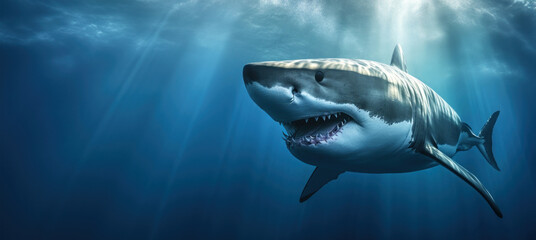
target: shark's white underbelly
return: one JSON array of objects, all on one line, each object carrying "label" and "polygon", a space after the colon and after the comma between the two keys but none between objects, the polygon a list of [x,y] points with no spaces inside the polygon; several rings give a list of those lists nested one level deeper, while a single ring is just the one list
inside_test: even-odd
[{"label": "shark's white underbelly", "polygon": [[370,173],[396,173],[409,172],[421,170],[436,166],[437,166],[437,163],[421,154],[418,154],[409,148],[388,154],[383,154],[379,156],[369,158],[368,160],[364,161],[360,159],[356,159],[356,161],[340,165],[341,169],[346,169],[346,171]]},{"label": "shark's white underbelly", "polygon": [[[363,123],[366,127],[362,132],[361,137],[349,137],[349,140],[353,140],[358,144],[364,146],[370,146],[366,149],[362,149],[352,161],[347,161],[342,167],[349,171],[375,173],[385,173],[408,172],[420,170],[438,165],[433,161],[425,157],[421,154],[416,154],[413,149],[409,148],[412,135],[412,121],[406,121],[390,124],[379,118],[369,116]],[[353,132],[355,132],[351,129],[347,129]]]}]

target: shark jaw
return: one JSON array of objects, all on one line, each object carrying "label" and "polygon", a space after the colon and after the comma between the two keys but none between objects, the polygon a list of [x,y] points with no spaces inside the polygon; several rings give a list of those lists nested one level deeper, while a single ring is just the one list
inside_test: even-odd
[{"label": "shark jaw", "polygon": [[315,146],[321,144],[326,144],[335,140],[335,138],[343,131],[343,127],[349,122],[354,120],[348,115],[341,112],[336,112],[336,113],[304,118],[289,122],[281,123],[289,134],[283,133],[283,140],[285,141],[287,148],[311,146]]}]

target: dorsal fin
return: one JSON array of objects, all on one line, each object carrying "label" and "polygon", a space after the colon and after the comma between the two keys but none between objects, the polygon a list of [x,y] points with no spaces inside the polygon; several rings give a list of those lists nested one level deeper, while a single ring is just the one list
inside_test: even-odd
[{"label": "dorsal fin", "polygon": [[402,70],[402,71],[407,72],[407,70],[406,65],[401,46],[398,44],[397,44],[392,55],[391,66],[395,66]]}]

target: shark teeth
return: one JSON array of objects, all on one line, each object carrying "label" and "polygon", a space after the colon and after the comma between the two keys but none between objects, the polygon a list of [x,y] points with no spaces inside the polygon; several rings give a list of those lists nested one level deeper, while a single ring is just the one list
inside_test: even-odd
[{"label": "shark teeth", "polygon": [[[331,118],[339,118],[341,115],[340,111],[339,113],[328,114],[319,116],[312,117],[306,118],[297,121],[304,121],[306,125],[308,123],[310,122],[308,121],[313,121],[317,122],[320,120],[326,121],[327,120],[331,120]],[[288,125],[292,123],[290,122],[278,121],[279,124],[282,125]]]},{"label": "shark teeth", "polygon": [[331,120],[331,118],[337,118],[341,116],[341,113],[335,113],[331,114],[327,114],[319,116],[312,117],[308,118],[302,119],[302,121],[305,121],[306,125],[309,121],[313,121],[318,122],[320,120],[326,121],[327,120]]},{"label": "shark teeth", "polygon": [[[283,122],[284,125],[287,124],[286,126],[291,126],[297,124],[319,124],[315,122],[321,121],[319,122],[333,121],[337,121],[338,123],[334,125],[332,129],[326,132],[322,133],[316,133],[309,135],[297,137],[295,131],[289,131],[289,135],[283,132],[283,139],[285,140],[287,147],[316,145],[333,139],[342,129],[345,124],[349,121],[350,117],[347,115],[342,116],[342,113],[332,113],[303,119],[294,121],[290,123]],[[333,119],[339,119],[337,120],[331,120]]]}]

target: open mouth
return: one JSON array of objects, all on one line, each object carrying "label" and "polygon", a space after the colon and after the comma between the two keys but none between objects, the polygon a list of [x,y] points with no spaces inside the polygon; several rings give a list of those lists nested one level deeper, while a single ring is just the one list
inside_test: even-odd
[{"label": "open mouth", "polygon": [[349,115],[341,112],[296,120],[288,123],[283,123],[284,126],[288,133],[288,134],[283,133],[284,137],[283,138],[289,148],[296,145],[301,146],[317,145],[318,144],[326,143],[343,130],[342,127],[352,119]]}]

